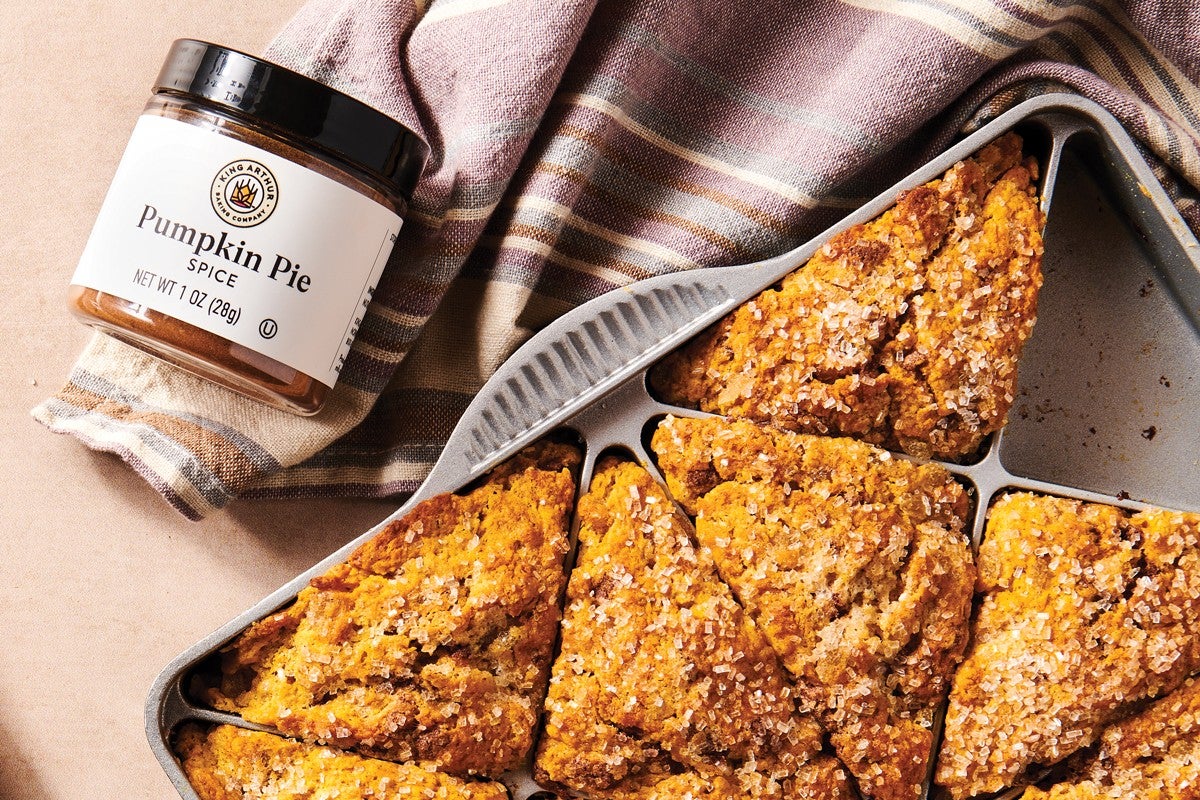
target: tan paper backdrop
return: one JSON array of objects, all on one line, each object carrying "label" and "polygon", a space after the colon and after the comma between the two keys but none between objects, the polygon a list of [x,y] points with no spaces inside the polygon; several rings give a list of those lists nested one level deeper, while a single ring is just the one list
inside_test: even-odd
[{"label": "tan paper backdrop", "polygon": [[142,704],[155,673],[177,653],[391,511],[389,504],[339,501],[240,504],[201,523],[188,523],[116,458],[92,453],[73,440],[52,435],[30,418],[27,411],[62,382],[89,333],[65,312],[65,289],[128,136],[172,39],[192,35],[258,53],[301,2],[124,0],[22,3],[0,0],[0,303],[3,442],[0,446],[0,653],[0,797],[4,800],[160,800],[176,796],[145,742]]}]

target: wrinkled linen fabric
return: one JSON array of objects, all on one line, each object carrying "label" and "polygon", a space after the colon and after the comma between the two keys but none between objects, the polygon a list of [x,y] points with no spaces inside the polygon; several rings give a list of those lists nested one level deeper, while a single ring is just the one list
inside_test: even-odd
[{"label": "wrinkled linen fabric", "polygon": [[372,104],[421,133],[433,150],[392,258],[327,409],[307,419],[265,409],[99,335],[86,348],[63,389],[32,412],[48,427],[120,456],[181,512],[198,519],[239,497],[390,496],[412,492],[427,473],[458,418],[484,381],[520,343],[557,316],[591,298],[644,277],[680,270],[744,263],[780,254],[808,240],[974,127],[1028,97],[1052,91],[1073,91],[1102,104],[1134,135],[1188,225],[1200,231],[1200,6],[1189,0],[1106,1],[844,0],[727,2],[663,0],[433,0],[313,0],[281,31],[265,55]]}]

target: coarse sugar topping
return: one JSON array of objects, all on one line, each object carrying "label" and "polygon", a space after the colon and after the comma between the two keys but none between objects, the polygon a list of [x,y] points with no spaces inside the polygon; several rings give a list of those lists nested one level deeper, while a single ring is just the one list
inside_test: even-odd
[{"label": "coarse sugar topping", "polygon": [[573,447],[547,442],[529,447],[494,470],[484,481],[464,494],[442,494],[423,502],[361,546],[348,560],[313,580],[289,607],[251,626],[223,650],[217,675],[209,676],[201,694],[213,705],[298,738],[389,759],[429,761],[454,774],[497,775],[518,765],[530,748],[546,684],[565,577],[563,567],[579,452]]},{"label": "coarse sugar topping", "polygon": [[1129,512],[1112,506],[1014,491],[993,503],[978,558],[980,599],[970,649],[953,682],[936,780],[959,799],[1018,784],[1032,765],[1049,766],[1096,742],[1104,727],[1124,717],[1139,702],[1169,693],[1200,668],[1200,515],[1160,510]]},{"label": "coarse sugar topping", "polygon": [[1008,133],[973,157],[954,165],[942,178],[900,194],[895,205],[876,219],[835,235],[801,268],[739,308],[651,371],[651,384],[667,402],[733,417],[750,419],[801,432],[851,436],[920,456],[953,459],[975,452],[986,436],[1002,427],[1015,394],[1018,356],[1034,325],[1041,270],[1043,216],[1036,195],[1037,163],[1021,156],[1021,139]]},{"label": "coarse sugar topping", "polygon": [[546,704],[546,724],[535,762],[535,778],[586,796],[624,800],[662,798],[851,798],[846,774],[833,756],[822,751],[822,731],[815,719],[797,710],[797,698],[776,654],[718,576],[710,556],[693,541],[693,527],[646,470],[634,463],[612,460],[600,463],[589,492],[579,502],[579,556],[570,580],[559,655],[555,663]]},{"label": "coarse sugar topping", "polygon": [[507,790],[499,783],[466,781],[440,773],[429,765],[396,763],[361,757],[347,752],[302,743],[270,734],[220,724],[210,728],[190,722],[180,730],[173,744],[184,771],[201,800],[377,800],[508,800]]},{"label": "coarse sugar topping", "polygon": [[1069,761],[1069,778],[1046,789],[1029,788],[1021,800],[1086,800],[1140,798],[1159,800],[1200,800],[1200,678],[1192,678],[1170,694],[1157,700],[1139,713],[1105,729],[1095,750],[1080,753]]},{"label": "coarse sugar topping", "polygon": [[975,567],[963,528],[968,505],[964,490],[942,466],[917,465],[855,440],[793,433],[741,420],[666,418],[656,430],[651,444],[673,495],[696,519],[697,538],[713,555],[720,574],[793,675],[804,706],[818,714],[837,752],[867,797],[914,800],[920,796],[932,754],[932,720],[965,647]]}]

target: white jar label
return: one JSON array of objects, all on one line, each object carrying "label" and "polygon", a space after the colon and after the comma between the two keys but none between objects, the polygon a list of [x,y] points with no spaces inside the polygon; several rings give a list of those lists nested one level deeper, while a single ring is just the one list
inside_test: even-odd
[{"label": "white jar label", "polygon": [[71,282],[156,310],[246,347],[333,386],[402,224],[397,214],[343,184],[272,153],[193,125],[152,114],[139,118]]}]

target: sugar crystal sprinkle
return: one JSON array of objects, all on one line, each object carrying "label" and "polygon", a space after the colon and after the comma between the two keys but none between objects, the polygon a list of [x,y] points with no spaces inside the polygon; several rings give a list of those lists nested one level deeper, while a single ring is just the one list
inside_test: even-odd
[{"label": "sugar crystal sprinkle", "polygon": [[205,698],[215,706],[294,737],[398,761],[418,760],[433,763],[454,774],[498,775],[520,763],[531,747],[559,616],[557,601],[565,581],[562,565],[568,546],[568,522],[575,491],[572,473],[580,458],[576,448],[545,441],[517,454],[467,493],[438,495],[422,503],[361,546],[349,559],[311,582],[289,607],[253,625],[230,643],[222,654],[218,674],[206,676]]},{"label": "sugar crystal sprinkle", "polygon": [[799,710],[777,655],[719,578],[710,556],[694,544],[692,527],[646,470],[630,462],[611,460],[599,464],[590,490],[578,503],[580,553],[568,586],[568,613],[546,706],[547,720],[534,765],[539,781],[590,796],[623,800],[684,797],[795,798],[849,798],[853,796],[839,762],[823,750],[818,721]]},{"label": "sugar crystal sprinkle", "polygon": [[229,800],[254,797],[266,800],[382,800],[393,798],[443,798],[447,800],[505,800],[509,796],[502,784],[486,781],[467,781],[440,773],[427,764],[400,764],[363,757],[352,753],[302,743],[270,734],[220,724],[211,728],[190,722],[179,731],[174,745],[184,771],[201,800]]},{"label": "sugar crystal sprinkle", "polygon": [[953,682],[937,779],[957,799],[993,791],[1020,781],[1030,765],[1051,765],[1096,742],[1105,726],[1122,718],[1140,701],[1169,693],[1200,668],[1200,515],[1154,509],[1132,513],[1108,505],[1017,492],[1005,495],[992,506],[979,556],[979,604],[971,647]]},{"label": "sugar crystal sprinkle", "polygon": [[1200,677],[1187,680],[1179,689],[1157,700],[1142,711],[1104,730],[1094,751],[1084,751],[1069,760],[1066,779],[1045,790],[1030,788],[1023,796],[1023,800],[1091,800],[1095,798],[1156,798],[1160,800],[1196,800],[1200,795]]},{"label": "sugar crystal sprinkle", "polygon": [[1034,325],[1041,270],[1043,217],[1036,198],[1036,162],[1021,157],[1021,138],[1009,133],[930,183],[901,194],[895,206],[875,220],[848,229],[823,246],[803,267],[738,309],[651,371],[651,384],[668,402],[733,417],[750,419],[801,432],[852,436],[919,456],[952,459],[975,452],[985,436],[1003,426],[1015,392],[1017,358]]},{"label": "sugar crystal sprinkle", "polygon": [[975,567],[963,528],[968,506],[964,490],[943,467],[884,457],[886,453],[863,442],[793,433],[744,421],[666,417],[651,442],[673,497],[695,515],[698,541],[712,553],[718,570],[795,679],[804,706],[815,709],[839,755],[867,797],[906,800],[919,799],[931,756],[933,719],[966,643]]}]

